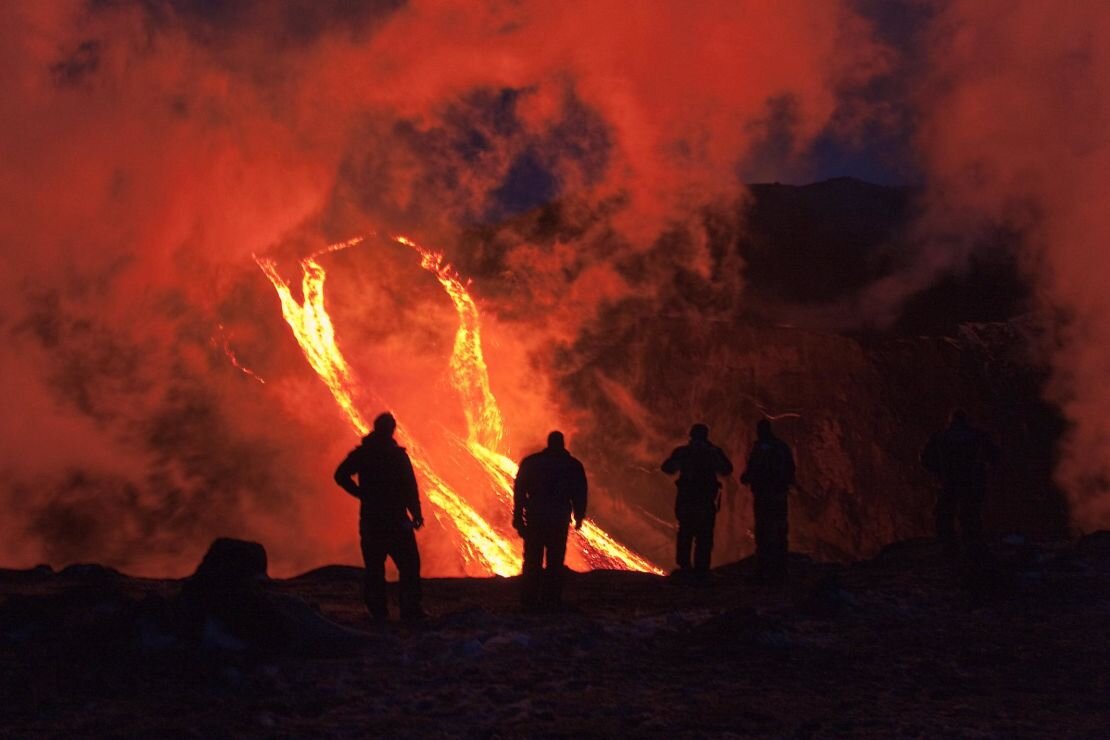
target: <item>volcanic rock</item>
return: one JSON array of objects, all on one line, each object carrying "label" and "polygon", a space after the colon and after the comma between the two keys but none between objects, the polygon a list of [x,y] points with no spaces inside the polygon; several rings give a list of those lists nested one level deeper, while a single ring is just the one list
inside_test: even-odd
[{"label": "volcanic rock", "polygon": [[1081,552],[1092,554],[1110,554],[1110,531],[1104,530],[1100,530],[1084,536],[1078,543],[1078,547]]},{"label": "volcanic rock", "polygon": [[267,556],[264,547],[259,543],[229,538],[217,538],[210,546],[190,581],[206,590],[221,589],[240,589],[267,577]]},{"label": "volcanic rock", "polygon": [[49,565],[45,564],[41,564],[32,568],[26,569],[0,569],[0,582],[37,581],[52,577],[54,574],[53,568]]},{"label": "volcanic rock", "polygon": [[267,557],[264,547],[258,543],[220,537],[213,542],[196,571],[183,585],[177,604],[184,633],[191,642],[219,650],[303,651],[325,653],[357,649],[368,636],[333,623],[301,599],[290,595],[272,593],[267,588]]},{"label": "volcanic rock", "polygon": [[57,575],[62,578],[72,579],[88,583],[103,582],[111,582],[119,579],[123,576],[118,570],[95,563],[78,563],[64,567]]},{"label": "volcanic rock", "polygon": [[[177,582],[122,578],[100,593],[73,579],[0,581],[0,693],[15,700],[0,703],[0,726],[12,736],[337,736],[365,733],[394,737],[455,736],[742,736],[799,737],[818,735],[1029,737],[1102,735],[1110,714],[1100,688],[1107,685],[1110,656],[1103,635],[1110,602],[1110,550],[1092,546],[1101,536],[1083,543],[993,540],[988,571],[979,580],[961,577],[962,565],[925,541],[890,547],[875,560],[846,565],[791,558],[789,583],[772,589],[748,582],[749,561],[716,569],[708,586],[695,588],[646,574],[606,571],[567,574],[566,593],[576,611],[552,616],[521,613],[516,579],[432,579],[425,582],[425,603],[433,616],[417,629],[391,624],[340,647],[334,629],[355,637],[368,624],[355,568],[329,568],[288,580],[250,580],[265,597],[262,615],[280,625],[285,642],[273,651],[248,642],[236,650],[177,639],[165,628],[175,620]],[[315,639],[314,626],[327,625],[329,650],[302,647]],[[321,603],[323,614],[306,604],[305,597]]]}]

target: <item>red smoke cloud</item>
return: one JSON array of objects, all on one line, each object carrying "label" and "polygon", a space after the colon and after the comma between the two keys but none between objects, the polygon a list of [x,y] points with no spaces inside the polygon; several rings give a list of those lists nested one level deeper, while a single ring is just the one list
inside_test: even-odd
[{"label": "red smoke cloud", "polygon": [[930,182],[933,221],[950,233],[959,228],[975,229],[983,220],[1004,224],[1020,234],[1024,260],[1044,305],[1056,312],[1055,344],[1047,347],[1055,373],[1048,396],[1060,406],[1070,423],[1058,470],[1058,480],[1071,499],[1073,521],[1083,531],[1110,526],[1110,357],[1110,252],[1110,211],[1106,207],[1110,188],[1110,56],[1110,6],[1097,0],[1063,3],[968,1],[942,4],[932,24],[928,46],[929,72],[918,94],[923,118],[919,143]]},{"label": "red smoke cloud", "polygon": [[[2,202],[4,383],[15,394],[1,427],[4,516],[0,559],[23,563],[94,558],[144,572],[185,570],[215,534],[254,536],[267,541],[279,572],[355,556],[352,507],[330,483],[331,464],[353,442],[293,346],[251,253],[303,254],[364,229],[405,230],[433,244],[454,245],[459,224],[494,214],[527,159],[549,179],[548,189],[581,211],[582,232],[568,235],[554,248],[520,241],[458,250],[457,261],[480,272],[487,250],[500,250],[491,300],[490,360],[518,450],[551,425],[543,366],[528,366],[529,348],[568,335],[617,295],[654,296],[681,267],[729,294],[740,292],[739,264],[710,253],[704,206],[743,197],[737,167],[771,137],[786,138],[785,158],[803,156],[818,134],[848,121],[847,94],[890,69],[891,55],[847,2],[557,3],[370,3],[360,7],[292,1],[200,6],[171,2],[6,4],[0,10]],[[442,297],[427,285],[406,291],[384,281],[421,275],[384,255],[382,275],[354,264],[371,283],[336,282],[334,300],[352,325],[355,365],[384,377],[398,404],[416,404],[423,387],[398,387],[417,367],[425,386],[454,329]],[[232,368],[211,338],[221,323],[243,360],[270,381],[263,387]],[[431,569],[454,573],[455,565],[435,560]],[[395,314],[365,315],[371,303]]]}]

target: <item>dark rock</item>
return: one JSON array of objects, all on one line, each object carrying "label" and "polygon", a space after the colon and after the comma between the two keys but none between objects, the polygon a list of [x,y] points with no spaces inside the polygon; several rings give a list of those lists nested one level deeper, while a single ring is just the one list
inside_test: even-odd
[{"label": "dark rock", "polygon": [[362,643],[365,635],[333,623],[300,598],[267,592],[267,556],[262,544],[233,539],[221,538],[213,542],[197,570],[183,585],[178,604],[184,634],[191,643],[220,651],[256,650],[266,652],[280,650],[301,650],[322,654],[348,653]]},{"label": "dark rock", "polygon": [[750,608],[740,608],[727,611],[707,621],[689,632],[687,639],[694,644],[714,652],[744,651],[754,646],[772,647],[776,645],[778,636],[783,635],[783,627],[777,620],[761,614]]},{"label": "dark rock", "polygon": [[59,577],[80,580],[86,582],[102,582],[117,581],[122,578],[122,574],[116,569],[93,563],[79,563],[67,566],[58,573]]},{"label": "dark rock", "polygon": [[117,588],[92,589],[82,584],[56,593],[17,595],[8,598],[0,611],[0,641],[33,646],[73,658],[118,654],[131,648],[136,634],[137,603]]},{"label": "dark rock", "polygon": [[1104,530],[1100,530],[1087,535],[1081,538],[1076,547],[1084,554],[1110,555],[1110,531]]},{"label": "dark rock", "polygon": [[211,587],[231,586],[236,587],[255,581],[267,578],[267,555],[264,547],[259,543],[229,538],[219,538],[212,543],[191,579],[203,581]]},{"label": "dark rock", "polygon": [[172,606],[165,598],[155,594],[148,594],[138,606],[136,627],[138,646],[143,652],[154,653],[165,651],[178,646],[180,642],[175,616]]},{"label": "dark rock", "polygon": [[53,576],[54,572],[50,565],[41,564],[29,569],[0,569],[0,582],[9,583],[29,582],[42,580]]},{"label": "dark rock", "polygon": [[294,577],[290,581],[312,581],[326,583],[345,582],[349,581],[361,584],[363,576],[363,569],[355,566],[339,565],[327,565],[306,572]]},{"label": "dark rock", "polygon": [[[186,636],[196,643],[220,646],[241,642],[268,649],[276,647],[285,640],[278,619],[260,583],[266,578],[266,552],[261,544],[221,537],[213,542],[196,571],[183,585],[180,597],[180,604]],[[209,639],[213,634],[226,634],[232,639],[223,641]]]},{"label": "dark rock", "polygon": [[348,655],[365,647],[386,644],[389,640],[372,640],[370,635],[338,624],[326,618],[314,607],[302,599],[292,595],[274,594],[269,597],[274,616],[280,622],[280,630],[287,640],[287,648],[309,654],[320,656],[339,656]]},{"label": "dark rock", "polygon": [[799,601],[798,608],[807,615],[821,619],[837,619],[852,611],[856,606],[856,599],[842,587],[840,580],[836,575],[830,574],[819,579],[810,591]]},{"label": "dark rock", "polygon": [[905,565],[934,563],[944,558],[945,550],[943,544],[934,539],[928,538],[914,538],[905,540],[894,542],[882,548],[878,555],[873,559],[871,563],[886,565]]}]

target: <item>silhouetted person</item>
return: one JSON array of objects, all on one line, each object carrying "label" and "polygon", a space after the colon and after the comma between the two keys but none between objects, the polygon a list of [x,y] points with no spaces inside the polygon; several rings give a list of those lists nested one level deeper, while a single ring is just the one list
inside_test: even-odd
[{"label": "silhouetted person", "polygon": [[[360,538],[365,567],[365,602],[374,620],[385,620],[388,616],[386,600],[385,561],[387,556],[393,559],[399,574],[399,594],[401,618],[407,621],[420,620],[424,615],[421,605],[420,559],[414,532],[424,524],[418,490],[412,466],[405,449],[397,444],[393,436],[397,424],[391,414],[383,413],[375,419],[372,432],[363,438],[361,445],[347,455],[335,472],[335,481],[346,491],[360,500]],[[357,484],[352,478],[357,475]]]},{"label": "silhouetted person", "polygon": [[691,572],[691,549],[693,549],[693,572],[700,577],[707,575],[710,566],[716,515],[719,508],[719,492],[721,484],[717,476],[729,476],[733,470],[733,465],[724,452],[708,440],[709,431],[707,426],[699,423],[692,426],[688,444],[675,449],[662,465],[662,471],[670,475],[678,473],[675,513],[678,524],[676,543],[676,562],[680,573]]},{"label": "silhouetted person", "polygon": [[788,490],[795,480],[795,463],[790,447],[774,435],[770,421],[762,418],[757,425],[757,436],[740,479],[742,484],[750,486],[753,496],[753,510],[755,522],[756,562],[760,578],[771,581],[781,581],[786,575],[788,552]]},{"label": "silhouetted person", "polygon": [[922,454],[922,464],[939,478],[941,484],[935,508],[937,538],[950,548],[957,547],[956,522],[958,517],[964,548],[969,555],[978,554],[982,545],[982,509],[985,496],[987,467],[997,462],[1000,451],[985,433],[969,424],[965,411],[955,410],[952,415],[949,426],[931,437]]},{"label": "silhouetted person", "polygon": [[562,432],[554,431],[549,434],[547,446],[543,451],[528,456],[521,462],[514,486],[514,503],[513,526],[524,540],[524,550],[521,599],[526,609],[540,608],[557,609],[561,606],[563,576],[568,528],[572,515],[577,529],[581,529],[587,506],[587,480],[582,464],[566,450]]}]

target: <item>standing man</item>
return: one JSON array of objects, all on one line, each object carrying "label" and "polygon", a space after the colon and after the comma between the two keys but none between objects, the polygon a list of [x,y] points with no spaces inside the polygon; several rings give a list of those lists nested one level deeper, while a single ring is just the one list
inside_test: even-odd
[{"label": "standing man", "polygon": [[998,461],[1001,452],[985,433],[969,424],[965,410],[956,410],[952,414],[949,426],[931,437],[922,454],[922,465],[940,479],[941,485],[936,502],[935,515],[937,538],[952,550],[957,549],[955,521],[958,517],[965,552],[971,557],[982,553],[982,524],[981,515],[986,489],[987,468]]},{"label": "standing man", "polygon": [[334,476],[337,484],[361,502],[359,527],[362,553],[365,565],[364,599],[374,621],[384,621],[388,618],[385,581],[385,561],[387,556],[393,559],[399,574],[399,595],[401,618],[405,621],[417,621],[425,617],[421,605],[420,559],[414,532],[424,525],[416,480],[406,449],[398,445],[393,436],[396,428],[396,421],[390,413],[383,413],[374,420],[373,430],[339,465]]},{"label": "standing man", "polygon": [[576,529],[581,529],[587,506],[587,480],[582,464],[566,450],[564,435],[557,430],[549,434],[546,449],[527,457],[521,462],[514,486],[514,502],[513,527],[524,539],[524,550],[521,599],[525,609],[542,608],[556,610],[561,607],[562,586],[568,527],[573,514]]},{"label": "standing man", "polygon": [[[732,464],[723,451],[708,440],[709,429],[705,424],[697,423],[690,430],[688,444],[675,449],[662,465],[662,471],[669,475],[678,474],[675,512],[678,523],[676,558],[679,573],[692,573],[701,578],[707,577],[710,566],[716,515],[719,508],[719,492],[721,484],[717,476],[729,476],[733,470]],[[691,548],[694,548],[693,567],[691,572]]]},{"label": "standing man", "polygon": [[740,479],[742,484],[750,486],[753,496],[753,507],[755,523],[756,559],[759,576],[764,581],[781,582],[786,576],[788,550],[788,490],[795,480],[795,463],[790,447],[774,435],[770,420],[762,418],[757,425],[757,436]]}]

